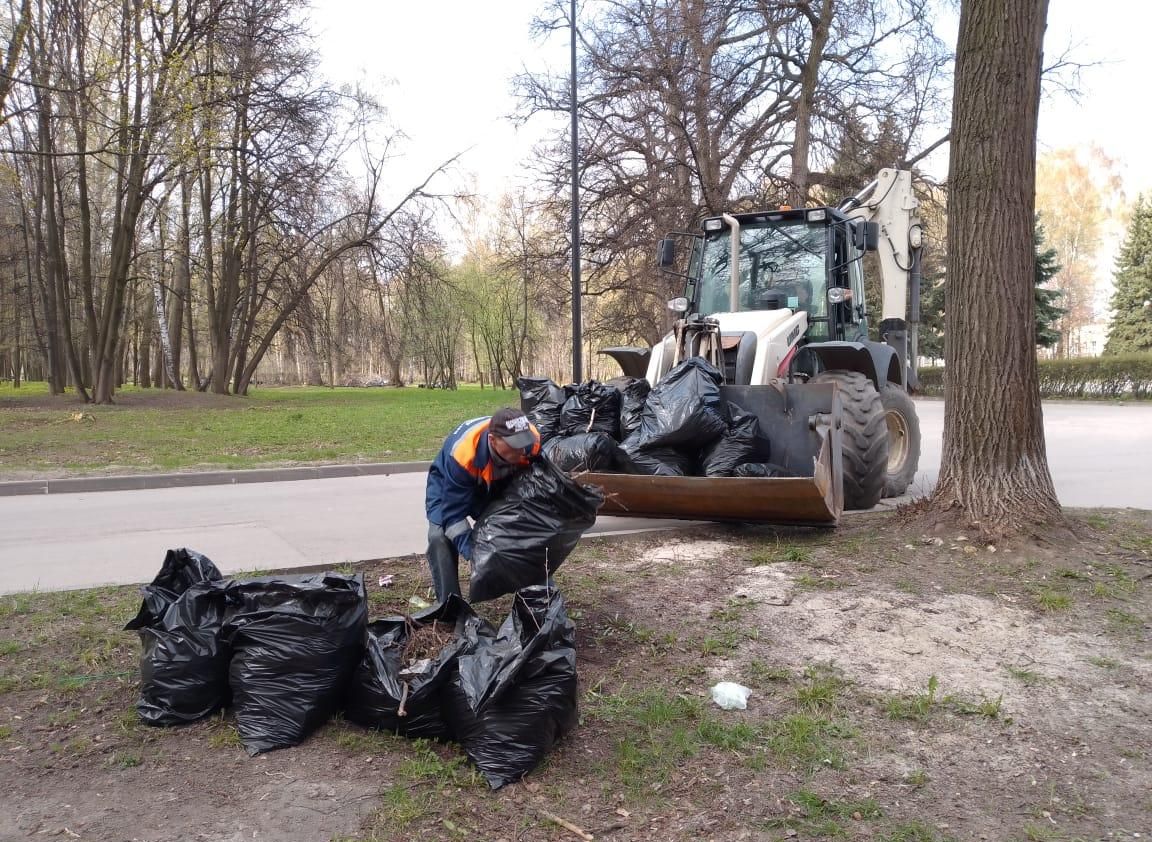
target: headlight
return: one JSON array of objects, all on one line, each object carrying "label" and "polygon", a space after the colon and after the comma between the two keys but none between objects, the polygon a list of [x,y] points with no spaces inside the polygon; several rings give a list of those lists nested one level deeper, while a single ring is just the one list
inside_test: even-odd
[{"label": "headlight", "polygon": [[827,216],[826,210],[821,208],[808,211],[806,215],[806,219],[808,223],[822,222],[826,220]]},{"label": "headlight", "polygon": [[712,218],[704,221],[703,228],[706,231],[720,231],[723,227],[723,220],[719,218]]},{"label": "headlight", "polygon": [[677,313],[683,313],[687,312],[689,303],[687,298],[683,297],[680,297],[669,300],[666,305],[670,311]]},{"label": "headlight", "polygon": [[852,293],[851,289],[838,287],[830,287],[827,291],[827,297],[829,302],[833,304],[837,304],[846,302],[852,300]]}]

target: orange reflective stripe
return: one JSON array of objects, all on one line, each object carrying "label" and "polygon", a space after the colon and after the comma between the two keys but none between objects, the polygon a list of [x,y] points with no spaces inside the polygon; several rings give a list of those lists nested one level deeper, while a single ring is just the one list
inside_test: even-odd
[{"label": "orange reflective stripe", "polygon": [[[488,465],[484,470],[476,469],[476,459],[481,435],[487,432],[489,419],[483,419],[462,433],[461,437],[453,447],[451,455],[453,459],[471,475],[491,482],[491,469]],[[487,478],[483,475],[487,473]]]}]

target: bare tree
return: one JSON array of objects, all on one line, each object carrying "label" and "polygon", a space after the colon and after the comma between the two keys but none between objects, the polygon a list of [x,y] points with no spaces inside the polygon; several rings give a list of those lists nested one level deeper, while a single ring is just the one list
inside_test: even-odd
[{"label": "bare tree", "polygon": [[[848,124],[878,126],[886,116],[899,128],[902,160],[939,113],[939,83],[949,56],[931,31],[930,8],[924,0],[659,0],[608,0],[581,18],[580,117],[583,251],[589,263],[585,295],[598,297],[603,330],[639,335],[652,334],[665,300],[677,291],[651,267],[651,248],[658,234],[691,226],[704,215],[788,200],[801,205],[824,179]],[[568,109],[567,79],[526,74],[517,81],[527,114]],[[550,191],[559,198],[567,181],[569,150],[563,140],[543,150]],[[538,22],[540,30],[565,26],[566,3],[553,2],[553,15]]]}]

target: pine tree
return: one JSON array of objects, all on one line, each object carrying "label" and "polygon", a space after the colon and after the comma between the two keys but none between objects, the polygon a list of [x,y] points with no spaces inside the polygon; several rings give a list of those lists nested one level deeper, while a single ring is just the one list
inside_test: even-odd
[{"label": "pine tree", "polygon": [[1065,314],[1066,310],[1058,304],[1063,295],[1061,290],[1048,288],[1044,285],[1061,270],[1056,249],[1052,247],[1042,250],[1046,239],[1042,222],[1037,218],[1034,234],[1034,241],[1036,254],[1035,273],[1035,297],[1036,321],[1035,330],[1036,344],[1041,347],[1049,348],[1054,346],[1060,341],[1060,333],[1055,327],[1056,322]]},{"label": "pine tree", "polygon": [[1114,275],[1115,287],[1111,305],[1114,312],[1104,353],[1111,354],[1152,351],[1152,260],[1152,205],[1142,196],[1137,199],[1127,234],[1118,258]]},{"label": "pine tree", "polygon": [[[1044,285],[1061,270],[1056,250],[1051,247],[1045,249],[1045,235],[1043,226],[1037,217],[1034,233],[1034,242],[1036,255],[1035,270],[1035,298],[1036,320],[1035,326],[1036,344],[1041,347],[1050,348],[1059,342],[1060,334],[1055,325],[1066,310],[1058,304],[1063,295],[1060,290],[1048,288]],[[944,356],[945,339],[943,334],[946,290],[946,285],[942,274],[931,278],[926,275],[922,283],[921,302],[921,318],[919,332],[919,353],[921,357],[940,358]]]}]

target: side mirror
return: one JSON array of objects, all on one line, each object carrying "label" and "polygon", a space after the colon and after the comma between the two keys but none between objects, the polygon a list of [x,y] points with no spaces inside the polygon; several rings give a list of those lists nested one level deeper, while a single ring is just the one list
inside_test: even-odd
[{"label": "side mirror", "polygon": [[864,251],[877,251],[879,242],[879,223],[868,221],[859,221],[853,227],[853,242],[857,249]]},{"label": "side mirror", "polygon": [[657,263],[660,268],[665,269],[671,268],[675,265],[676,251],[676,244],[674,240],[670,238],[659,239],[657,254]]}]

